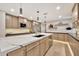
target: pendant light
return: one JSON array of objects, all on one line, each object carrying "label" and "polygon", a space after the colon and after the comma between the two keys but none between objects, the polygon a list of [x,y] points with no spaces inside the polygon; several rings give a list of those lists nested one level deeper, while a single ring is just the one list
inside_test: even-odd
[{"label": "pendant light", "polygon": [[36,13],[37,11],[37,20],[39,20],[39,11],[37,9]]},{"label": "pendant light", "polygon": [[21,17],[23,14],[22,4],[20,2],[20,8],[19,11]]}]

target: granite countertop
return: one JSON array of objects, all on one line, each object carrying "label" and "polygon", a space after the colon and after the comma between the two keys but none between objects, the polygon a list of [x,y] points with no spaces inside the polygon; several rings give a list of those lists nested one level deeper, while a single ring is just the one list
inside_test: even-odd
[{"label": "granite countertop", "polygon": [[39,33],[36,35],[41,34],[45,36],[39,38],[37,37],[33,37],[37,34],[33,34],[23,35],[15,36],[11,37],[13,36],[10,37],[0,38],[0,55],[7,55],[5,54],[11,51],[17,49],[22,47],[20,46],[25,46],[29,44],[42,39],[46,37],[51,35],[51,33]]}]

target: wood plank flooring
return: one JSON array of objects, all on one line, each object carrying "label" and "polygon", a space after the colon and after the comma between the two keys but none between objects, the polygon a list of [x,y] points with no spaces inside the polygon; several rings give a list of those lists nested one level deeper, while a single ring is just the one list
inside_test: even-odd
[{"label": "wood plank flooring", "polygon": [[53,45],[48,51],[45,56],[66,56],[65,47],[66,47],[65,44],[58,42],[54,41],[53,44]]}]

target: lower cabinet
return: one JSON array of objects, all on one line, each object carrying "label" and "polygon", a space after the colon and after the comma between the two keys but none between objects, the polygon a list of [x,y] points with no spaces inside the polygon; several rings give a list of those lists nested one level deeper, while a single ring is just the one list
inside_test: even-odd
[{"label": "lower cabinet", "polygon": [[40,55],[43,56],[45,55],[48,50],[52,45],[52,42],[53,40],[49,38],[46,38],[40,41],[40,45],[38,46],[40,46],[40,50],[38,51],[40,51]]},{"label": "lower cabinet", "polygon": [[26,55],[29,56],[39,56],[40,52],[39,54],[39,41],[35,42],[34,42],[26,46]]},{"label": "lower cabinet", "polygon": [[65,34],[59,33],[58,35],[58,39],[61,41],[65,41]]},{"label": "lower cabinet", "polygon": [[79,47],[78,49],[79,45],[79,42],[75,40],[76,39],[71,36],[69,36],[69,43],[73,53],[75,56],[79,56]]},{"label": "lower cabinet", "polygon": [[27,56],[39,56],[39,46],[37,46],[31,49],[32,50],[27,51]]},{"label": "lower cabinet", "polygon": [[68,34],[67,33],[65,34],[64,35],[65,42],[68,42]]},{"label": "lower cabinet", "polygon": [[69,34],[63,33],[53,33],[53,39],[55,40],[64,41],[68,41],[67,38],[68,40],[67,35]]},{"label": "lower cabinet", "polygon": [[40,48],[40,52],[39,50],[40,53],[40,56],[43,56],[45,53],[46,41],[45,39],[44,39],[40,41],[40,46],[39,44]]},{"label": "lower cabinet", "polygon": [[58,40],[58,34],[57,33],[53,33],[52,37],[53,35],[52,39],[53,37],[53,40]]},{"label": "lower cabinet", "polygon": [[51,39],[49,38],[51,37],[47,37],[45,38],[44,38],[40,40],[27,45],[19,49],[12,51],[7,54],[9,56],[44,56],[49,48],[50,48],[53,40]]}]

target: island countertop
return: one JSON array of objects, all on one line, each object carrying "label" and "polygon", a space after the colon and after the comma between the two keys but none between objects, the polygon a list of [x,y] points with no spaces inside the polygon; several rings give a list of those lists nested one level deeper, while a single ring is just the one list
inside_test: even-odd
[{"label": "island countertop", "polygon": [[[25,46],[29,44],[42,39],[51,35],[53,34],[49,33],[39,33],[37,34],[32,34],[24,35],[14,36],[2,38],[0,38],[0,51],[1,55],[5,55],[7,52],[17,49],[22,47],[20,46]],[[44,35],[44,36],[37,38],[39,37],[33,37],[36,35],[41,35],[39,34]],[[4,52],[5,52],[5,53],[4,54]]]}]

